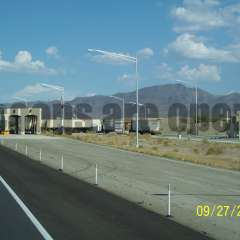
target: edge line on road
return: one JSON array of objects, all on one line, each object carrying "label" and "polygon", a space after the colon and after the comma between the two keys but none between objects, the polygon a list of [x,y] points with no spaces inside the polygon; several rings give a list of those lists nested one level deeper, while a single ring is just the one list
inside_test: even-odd
[{"label": "edge line on road", "polygon": [[9,193],[17,203],[27,216],[39,232],[45,240],[53,240],[53,239],[50,235],[36,218],[27,207],[23,202],[17,195],[13,190],[1,176],[0,177],[0,181],[4,186]]}]

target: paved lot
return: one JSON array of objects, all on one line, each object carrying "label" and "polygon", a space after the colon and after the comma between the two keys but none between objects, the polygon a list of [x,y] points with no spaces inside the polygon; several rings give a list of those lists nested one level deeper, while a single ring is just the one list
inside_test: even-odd
[{"label": "paved lot", "polygon": [[[88,240],[98,239],[117,240],[166,240],[173,240],[177,239],[190,240],[211,240],[203,235],[188,228],[178,224],[173,221],[145,209],[84,182],[31,160],[20,154],[0,146],[0,173],[7,181],[39,220],[45,227],[54,239],[65,240],[77,239]],[[37,234],[26,219],[16,208],[15,204],[4,191],[0,185],[1,200],[0,198],[1,218],[0,239],[39,239]],[[3,194],[7,197],[2,199]]]},{"label": "paved lot", "polygon": [[196,217],[196,206],[199,204],[207,204],[212,206],[216,204],[232,205],[239,204],[240,188],[240,173],[236,172],[196,165],[184,162],[170,160],[162,158],[143,155],[91,144],[82,143],[75,140],[57,138],[37,139],[25,138],[27,139],[5,139],[4,144],[14,149],[17,143],[18,151],[25,153],[25,145],[28,145],[28,155],[39,161],[39,153],[41,148],[42,154],[42,163],[46,164],[54,168],[60,168],[62,153],[64,160],[64,172],[91,183],[95,182],[95,164],[98,164],[99,182],[99,187],[123,197],[157,213],[167,214],[167,187],[170,183],[173,191],[172,200],[172,214],[174,220],[199,231],[206,232],[211,236],[218,239],[227,240],[240,240],[240,219],[236,217]]}]

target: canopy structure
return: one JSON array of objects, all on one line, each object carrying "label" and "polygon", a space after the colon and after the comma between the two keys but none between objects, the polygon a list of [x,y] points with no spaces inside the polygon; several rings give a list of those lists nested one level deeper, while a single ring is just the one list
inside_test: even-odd
[{"label": "canopy structure", "polygon": [[0,112],[0,120],[1,118],[0,126],[0,130],[3,131],[8,131],[9,133],[16,134],[40,134],[41,132],[42,116],[42,109],[40,108],[2,108]]}]

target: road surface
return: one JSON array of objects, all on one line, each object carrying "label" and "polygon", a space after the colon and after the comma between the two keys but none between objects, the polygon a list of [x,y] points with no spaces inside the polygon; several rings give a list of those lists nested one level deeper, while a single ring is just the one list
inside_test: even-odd
[{"label": "road surface", "polygon": [[0,239],[32,239],[39,240],[43,239],[40,233],[28,217],[23,211],[22,209],[11,195],[3,184],[4,183],[0,182],[0,210],[1,214],[0,223]]},{"label": "road surface", "polygon": [[215,213],[212,217],[196,217],[196,207],[200,204],[206,204],[212,206],[216,204],[227,205],[233,207],[240,204],[240,173],[236,171],[232,171],[207,167],[193,164],[182,161],[177,161],[135,153],[120,150],[108,147],[85,143],[75,140],[60,138],[33,137],[27,136],[25,138],[19,139],[10,139],[4,138],[3,144],[15,150],[17,142],[17,151],[26,154],[26,145],[27,147],[27,155],[39,162],[41,150],[41,163],[46,164],[56,169],[61,168],[61,158],[63,157],[64,172],[87,182],[91,183],[95,183],[95,166],[97,163],[98,169],[98,174],[99,187],[140,205],[155,212],[166,215],[168,200],[166,195],[168,184],[171,184],[172,194],[171,206],[173,218],[175,221],[201,232],[205,232],[210,236],[222,240],[240,240],[240,218],[235,216],[218,217]]},{"label": "road surface", "polygon": [[[4,147],[0,147],[0,174],[8,183],[41,223],[53,238],[57,240],[69,240],[73,239],[90,240],[96,239],[119,240],[157,240],[161,239],[172,240],[205,240],[210,239],[203,235],[155,213],[148,211],[143,208],[102,190],[94,186],[79,180],[63,173],[31,160],[20,154]],[[16,205],[4,188],[0,184],[0,199],[1,217],[0,240],[25,239],[41,239],[33,227],[29,226],[30,224],[22,212],[17,209]],[[6,198],[1,197],[6,194]]]}]

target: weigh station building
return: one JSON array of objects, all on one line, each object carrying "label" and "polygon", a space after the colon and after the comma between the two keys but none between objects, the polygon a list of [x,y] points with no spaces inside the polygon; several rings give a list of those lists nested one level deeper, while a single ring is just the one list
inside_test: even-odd
[{"label": "weigh station building", "polygon": [[0,131],[3,132],[8,132],[11,134],[40,134],[41,132],[42,120],[42,109],[40,108],[2,108],[0,111]]},{"label": "weigh station building", "polygon": [[[136,119],[132,118],[118,119],[112,119],[100,117],[88,118],[83,119],[79,118],[74,114],[67,114],[67,111],[65,111],[64,120],[60,108],[58,112],[52,111],[49,107],[48,111],[41,107],[23,107],[25,108],[17,107],[16,108],[10,107],[4,107],[0,109],[0,133],[5,135],[10,134],[41,134],[42,131],[48,131],[58,133],[63,133],[69,134],[92,131],[93,132],[114,132],[119,133],[136,132]],[[145,119],[139,118],[139,133],[159,133],[161,128],[160,122],[161,118],[151,118]]]}]

